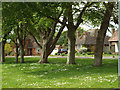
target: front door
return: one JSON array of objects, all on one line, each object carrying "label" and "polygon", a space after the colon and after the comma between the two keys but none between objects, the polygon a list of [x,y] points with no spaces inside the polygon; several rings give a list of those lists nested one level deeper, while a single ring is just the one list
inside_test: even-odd
[{"label": "front door", "polygon": [[30,49],[30,55],[32,55],[32,49]]},{"label": "front door", "polygon": [[28,55],[32,55],[32,48],[28,48]]}]

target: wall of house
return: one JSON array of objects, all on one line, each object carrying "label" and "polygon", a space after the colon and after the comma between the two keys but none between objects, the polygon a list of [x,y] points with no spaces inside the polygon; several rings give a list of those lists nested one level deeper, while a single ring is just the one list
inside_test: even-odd
[{"label": "wall of house", "polygon": [[115,42],[115,53],[118,53],[118,42]]},{"label": "wall of house", "polygon": [[105,53],[109,52],[109,46],[104,46],[103,51]]},{"label": "wall of house", "polygon": [[90,50],[92,51],[90,52],[94,52],[95,50],[95,45],[86,45],[86,47]]}]

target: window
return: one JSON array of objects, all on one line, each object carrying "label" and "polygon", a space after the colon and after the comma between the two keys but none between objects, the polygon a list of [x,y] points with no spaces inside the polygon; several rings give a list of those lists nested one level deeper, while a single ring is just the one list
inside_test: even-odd
[{"label": "window", "polygon": [[36,53],[40,53],[40,48],[37,48],[36,51]]},{"label": "window", "polygon": [[85,38],[85,35],[83,35],[83,38]]}]

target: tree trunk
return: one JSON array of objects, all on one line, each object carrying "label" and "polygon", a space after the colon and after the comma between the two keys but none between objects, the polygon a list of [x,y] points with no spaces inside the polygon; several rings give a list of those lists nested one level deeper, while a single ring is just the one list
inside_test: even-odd
[{"label": "tree trunk", "polygon": [[22,45],[20,45],[20,47],[21,51],[20,49],[21,53],[20,51],[21,58],[20,62],[23,63],[24,63],[24,46]]},{"label": "tree trunk", "polygon": [[111,14],[113,10],[114,3],[110,3],[109,1],[108,6],[110,8],[107,8],[105,13],[104,16],[100,29],[98,33],[97,39],[96,42],[95,57],[93,58],[95,59],[94,62],[94,66],[101,66],[102,64],[102,59],[103,51],[104,43],[104,39],[106,35],[106,32],[108,28],[111,15]]},{"label": "tree trunk", "polygon": [[70,5],[69,3],[67,7],[68,17],[68,28],[67,26],[68,30],[68,51],[67,64],[75,64],[75,27],[73,21],[72,7],[72,6],[71,2]]},{"label": "tree trunk", "polygon": [[5,41],[2,41],[2,55],[1,60],[2,58],[1,62],[5,62],[5,49],[4,51],[5,47]]},{"label": "tree trunk", "polygon": [[[103,34],[102,33],[106,33],[106,32],[102,30],[100,31],[99,32],[97,37],[97,41],[96,45],[95,54],[94,66],[101,66],[102,64],[102,59],[103,51],[104,43],[104,39],[105,35]],[[101,33],[100,33],[100,32],[101,32]]]},{"label": "tree trunk", "polygon": [[67,64],[75,64],[75,40],[76,42],[75,37],[75,31],[71,30],[71,32],[68,31],[68,53],[67,60]]},{"label": "tree trunk", "polygon": [[16,63],[18,63],[18,47],[17,43],[15,43],[16,51]]},{"label": "tree trunk", "polygon": [[48,59],[47,61],[49,55],[49,51],[48,53],[49,49],[47,43],[46,45],[47,41],[45,40],[43,40],[43,44],[41,56],[40,61],[37,63],[48,63]]}]

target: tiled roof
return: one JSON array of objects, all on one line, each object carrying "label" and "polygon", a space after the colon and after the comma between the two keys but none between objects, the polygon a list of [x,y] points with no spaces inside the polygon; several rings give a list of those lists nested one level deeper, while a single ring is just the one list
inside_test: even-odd
[{"label": "tiled roof", "polygon": [[119,37],[118,39],[119,35],[119,33],[117,29],[113,34],[111,38],[110,37],[109,41],[119,41]]},{"label": "tiled roof", "polygon": [[[96,38],[97,34],[96,32],[96,36],[91,36],[89,32],[85,32],[86,36],[86,38],[80,38],[83,36],[80,36],[80,37],[76,39],[76,44],[81,44],[88,45],[92,44],[92,45],[96,44],[96,42],[97,36]],[[108,40],[109,40],[110,37],[106,36],[104,42],[104,44],[109,44]]]}]

